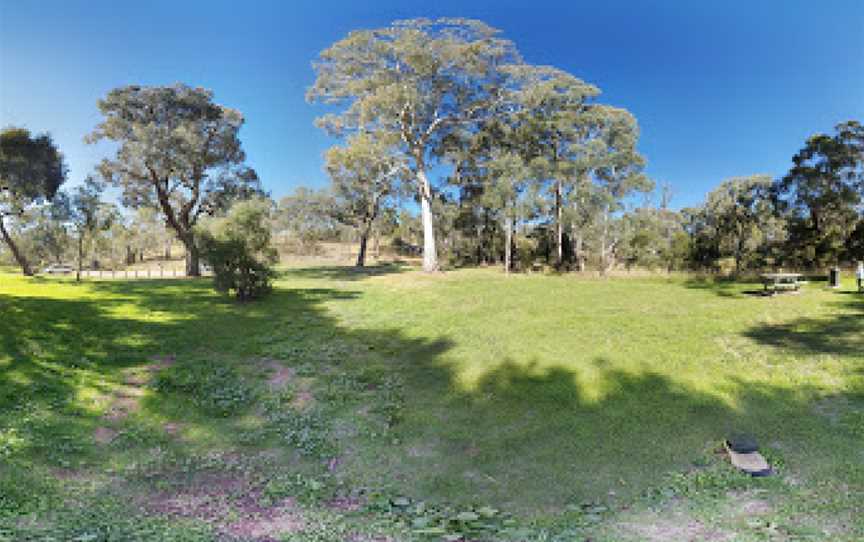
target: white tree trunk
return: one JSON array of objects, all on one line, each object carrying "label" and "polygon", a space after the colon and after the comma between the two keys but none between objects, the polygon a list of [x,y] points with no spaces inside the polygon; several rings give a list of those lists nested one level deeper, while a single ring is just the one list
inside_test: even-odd
[{"label": "white tree trunk", "polygon": [[563,264],[563,196],[562,181],[558,178],[556,181],[555,196],[555,216],[556,228],[555,232],[556,238],[556,265],[559,269]]},{"label": "white tree trunk", "polygon": [[420,188],[421,214],[424,235],[423,256],[423,270],[429,272],[433,272],[439,269],[438,264],[434,232],[433,223],[433,216],[431,208],[431,188],[425,173],[421,168],[417,173]]},{"label": "white tree trunk", "polygon": [[512,225],[509,218],[505,220],[505,259],[504,263],[505,273],[509,273],[512,267]]}]

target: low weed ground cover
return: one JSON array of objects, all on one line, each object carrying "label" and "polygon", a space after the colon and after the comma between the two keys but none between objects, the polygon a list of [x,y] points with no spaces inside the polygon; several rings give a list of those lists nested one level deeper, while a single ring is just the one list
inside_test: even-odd
[{"label": "low weed ground cover", "polygon": [[[395,265],[358,272],[341,267],[284,270],[270,299],[244,306],[212,293],[206,280],[72,282],[0,274],[0,540],[523,540],[738,540],[861,539],[864,513],[864,300],[849,290],[833,291],[812,283],[800,295],[756,296],[754,285],[667,278],[595,280],[539,275],[510,276],[479,268],[429,276]],[[761,481],[733,472],[716,448],[729,432],[750,432],[758,438],[777,475]]]}]

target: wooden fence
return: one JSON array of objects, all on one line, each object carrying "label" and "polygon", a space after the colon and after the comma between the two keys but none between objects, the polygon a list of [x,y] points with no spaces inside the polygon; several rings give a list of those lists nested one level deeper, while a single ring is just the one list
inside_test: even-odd
[{"label": "wooden fence", "polygon": [[[158,268],[160,269],[112,270],[81,270],[81,278],[108,279],[151,279],[174,278],[187,278],[185,270]],[[212,276],[211,272],[202,270],[201,276]]]}]

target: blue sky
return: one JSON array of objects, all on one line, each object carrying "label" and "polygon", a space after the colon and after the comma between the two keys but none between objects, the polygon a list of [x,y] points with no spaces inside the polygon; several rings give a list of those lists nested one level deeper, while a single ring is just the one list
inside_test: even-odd
[{"label": "blue sky", "polygon": [[46,1],[0,0],[0,125],[17,125],[51,133],[68,159],[71,183],[79,182],[110,148],[84,145],[82,138],[101,120],[95,103],[112,88],[125,84],[170,84],[178,81],[213,89],[219,103],[242,110],[247,120],[241,135],[250,163],[276,198],[300,185],[325,186],[321,154],[333,141],[312,125],[322,108],[305,103],[304,93],[315,77],[310,65],[318,53],[353,29],[380,27],[400,18],[447,16],[479,18],[503,31],[504,36],[514,41],[528,62],[558,66],[603,89],[602,101],[631,110],[639,120],[642,132],[640,149],[648,160],[647,172],[656,180],[672,184],[676,208],[697,203],[724,178],[755,173],[782,174],[808,134],[830,131],[836,123],[852,118],[864,119],[864,2],[859,0],[783,1],[618,1],[514,2],[490,0],[472,2],[240,1]]}]

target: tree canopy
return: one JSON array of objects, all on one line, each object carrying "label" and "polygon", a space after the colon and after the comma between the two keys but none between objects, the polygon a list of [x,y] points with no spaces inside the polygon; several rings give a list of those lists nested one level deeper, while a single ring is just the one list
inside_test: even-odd
[{"label": "tree canopy", "polygon": [[0,131],[0,233],[25,275],[32,275],[32,270],[25,256],[16,245],[6,225],[6,218],[21,219],[29,205],[41,201],[52,199],[66,178],[66,167],[62,155],[48,133],[33,137],[28,130],[23,128],[7,128]]},{"label": "tree canopy", "polygon": [[119,143],[115,157],[103,160],[99,168],[103,176],[122,189],[124,204],[134,208],[144,206],[158,208],[187,250],[187,274],[194,276],[200,274],[193,229],[200,216],[227,209],[232,201],[260,193],[260,185],[256,172],[247,165],[238,134],[245,120],[239,111],[214,103],[212,91],[177,84],[172,86],[126,86],[112,90],[98,105],[105,118],[87,138],[92,142],[106,139]]}]

